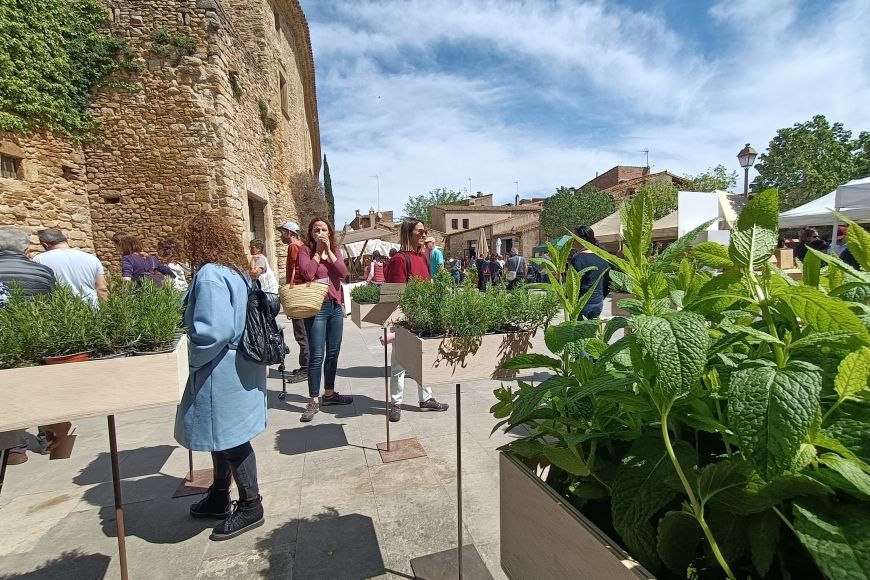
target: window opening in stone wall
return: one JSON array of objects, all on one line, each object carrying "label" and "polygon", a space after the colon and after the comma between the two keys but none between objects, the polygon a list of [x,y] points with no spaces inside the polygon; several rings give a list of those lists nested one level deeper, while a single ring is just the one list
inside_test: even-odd
[{"label": "window opening in stone wall", "polygon": [[103,204],[119,204],[121,200],[119,194],[102,194]]},{"label": "window opening in stone wall", "polygon": [[451,222],[452,229],[456,230],[457,228],[458,230],[458,219],[452,219]]},{"label": "window opening in stone wall", "polygon": [[289,108],[289,100],[287,84],[286,80],[283,74],[279,72],[279,85],[281,108],[282,112],[286,118],[290,119]]},{"label": "window opening in stone wall", "polygon": [[23,177],[21,167],[21,160],[22,159],[6,155],[0,155],[0,177],[11,179],[23,180]]},{"label": "window opening in stone wall", "polygon": [[[257,200],[248,198],[248,223],[250,239],[266,239],[265,218],[265,214],[266,204]],[[268,247],[265,252],[268,256]]]},{"label": "window opening in stone wall", "polygon": [[463,219],[462,221],[462,225],[463,229],[465,229],[469,228],[469,220],[467,219]]},{"label": "window opening in stone wall", "polygon": [[76,179],[79,172],[74,166],[64,164],[62,167],[62,178],[68,181],[71,181]]}]

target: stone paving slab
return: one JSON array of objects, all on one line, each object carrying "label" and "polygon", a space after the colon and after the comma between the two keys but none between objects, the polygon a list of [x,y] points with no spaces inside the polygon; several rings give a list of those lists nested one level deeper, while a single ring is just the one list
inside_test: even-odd
[{"label": "stone paving slab", "polygon": [[[355,397],[354,405],[325,407],[308,425],[298,421],[307,398],[307,383],[288,384],[286,401],[280,401],[281,379],[272,371],[268,384],[269,422],[266,431],[253,440],[266,515],[266,525],[232,540],[214,543],[207,538],[216,522],[190,519],[187,509],[199,496],[172,499],[172,494],[187,471],[188,453],[172,439],[175,409],[168,407],[118,415],[117,427],[130,575],[132,579],[343,578],[408,578],[411,574],[410,559],[455,547],[457,531],[456,512],[455,385],[433,385],[436,398],[452,406],[446,413],[422,412],[417,408],[416,383],[410,379],[401,422],[390,424],[392,439],[418,437],[428,456],[384,465],[375,446],[385,440],[383,357],[379,328],[359,329],[346,318],[336,388]],[[69,460],[55,461],[30,451],[28,463],[8,468],[0,505],[0,578],[59,579],[120,578],[105,417],[78,421],[76,449]],[[496,448],[512,438],[499,432],[489,436],[495,421],[489,413],[499,381],[473,381],[462,385],[465,542],[474,543],[494,577],[505,578],[499,567],[498,462]],[[208,453],[193,453],[196,469],[211,467]],[[536,350],[545,352],[541,334],[534,341]],[[291,350],[288,360],[295,359],[295,345],[288,327]]]}]

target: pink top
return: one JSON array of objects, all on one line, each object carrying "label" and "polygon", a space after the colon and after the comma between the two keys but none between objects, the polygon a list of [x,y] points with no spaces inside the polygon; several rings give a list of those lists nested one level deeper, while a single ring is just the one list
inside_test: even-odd
[{"label": "pink top", "polygon": [[333,263],[326,261],[318,262],[312,258],[311,250],[307,246],[299,247],[298,265],[302,278],[309,282],[329,278],[328,299],[338,304],[343,304],[343,294],[341,286],[342,281],[348,274],[340,249],[333,250],[337,260]]}]

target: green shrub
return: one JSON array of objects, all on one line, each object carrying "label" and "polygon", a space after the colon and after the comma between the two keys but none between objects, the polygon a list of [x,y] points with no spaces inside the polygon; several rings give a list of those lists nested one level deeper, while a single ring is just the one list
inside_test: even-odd
[{"label": "green shrub", "polygon": [[380,286],[375,284],[367,284],[353,288],[350,293],[352,300],[361,304],[369,304],[378,303],[380,298]]},{"label": "green shrub", "polygon": [[133,302],[133,328],[138,340],[136,349],[145,351],[166,348],[175,338],[179,330],[183,309],[183,295],[172,288],[171,284],[167,283],[159,286],[149,280],[145,280],[136,290]]}]

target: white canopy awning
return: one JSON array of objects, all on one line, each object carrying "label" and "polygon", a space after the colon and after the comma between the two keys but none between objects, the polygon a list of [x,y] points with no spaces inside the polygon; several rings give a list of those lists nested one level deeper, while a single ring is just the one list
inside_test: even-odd
[{"label": "white canopy awning", "polygon": [[376,250],[380,252],[382,256],[387,257],[390,249],[394,249],[399,250],[400,245],[379,239],[371,239],[369,240],[356,242],[344,245],[342,249],[346,249],[345,254],[346,258],[358,258],[362,253],[367,256],[372,254]]},{"label": "white canopy awning", "polygon": [[598,242],[603,243],[612,243],[621,241],[623,238],[622,234],[621,211],[617,211],[601,220],[590,226]]},{"label": "white canopy awning", "polygon": [[870,222],[870,178],[854,180],[840,186],[833,192],[780,214],[779,224],[780,228],[795,228],[833,224],[837,220],[830,211],[836,209],[857,223]]}]

